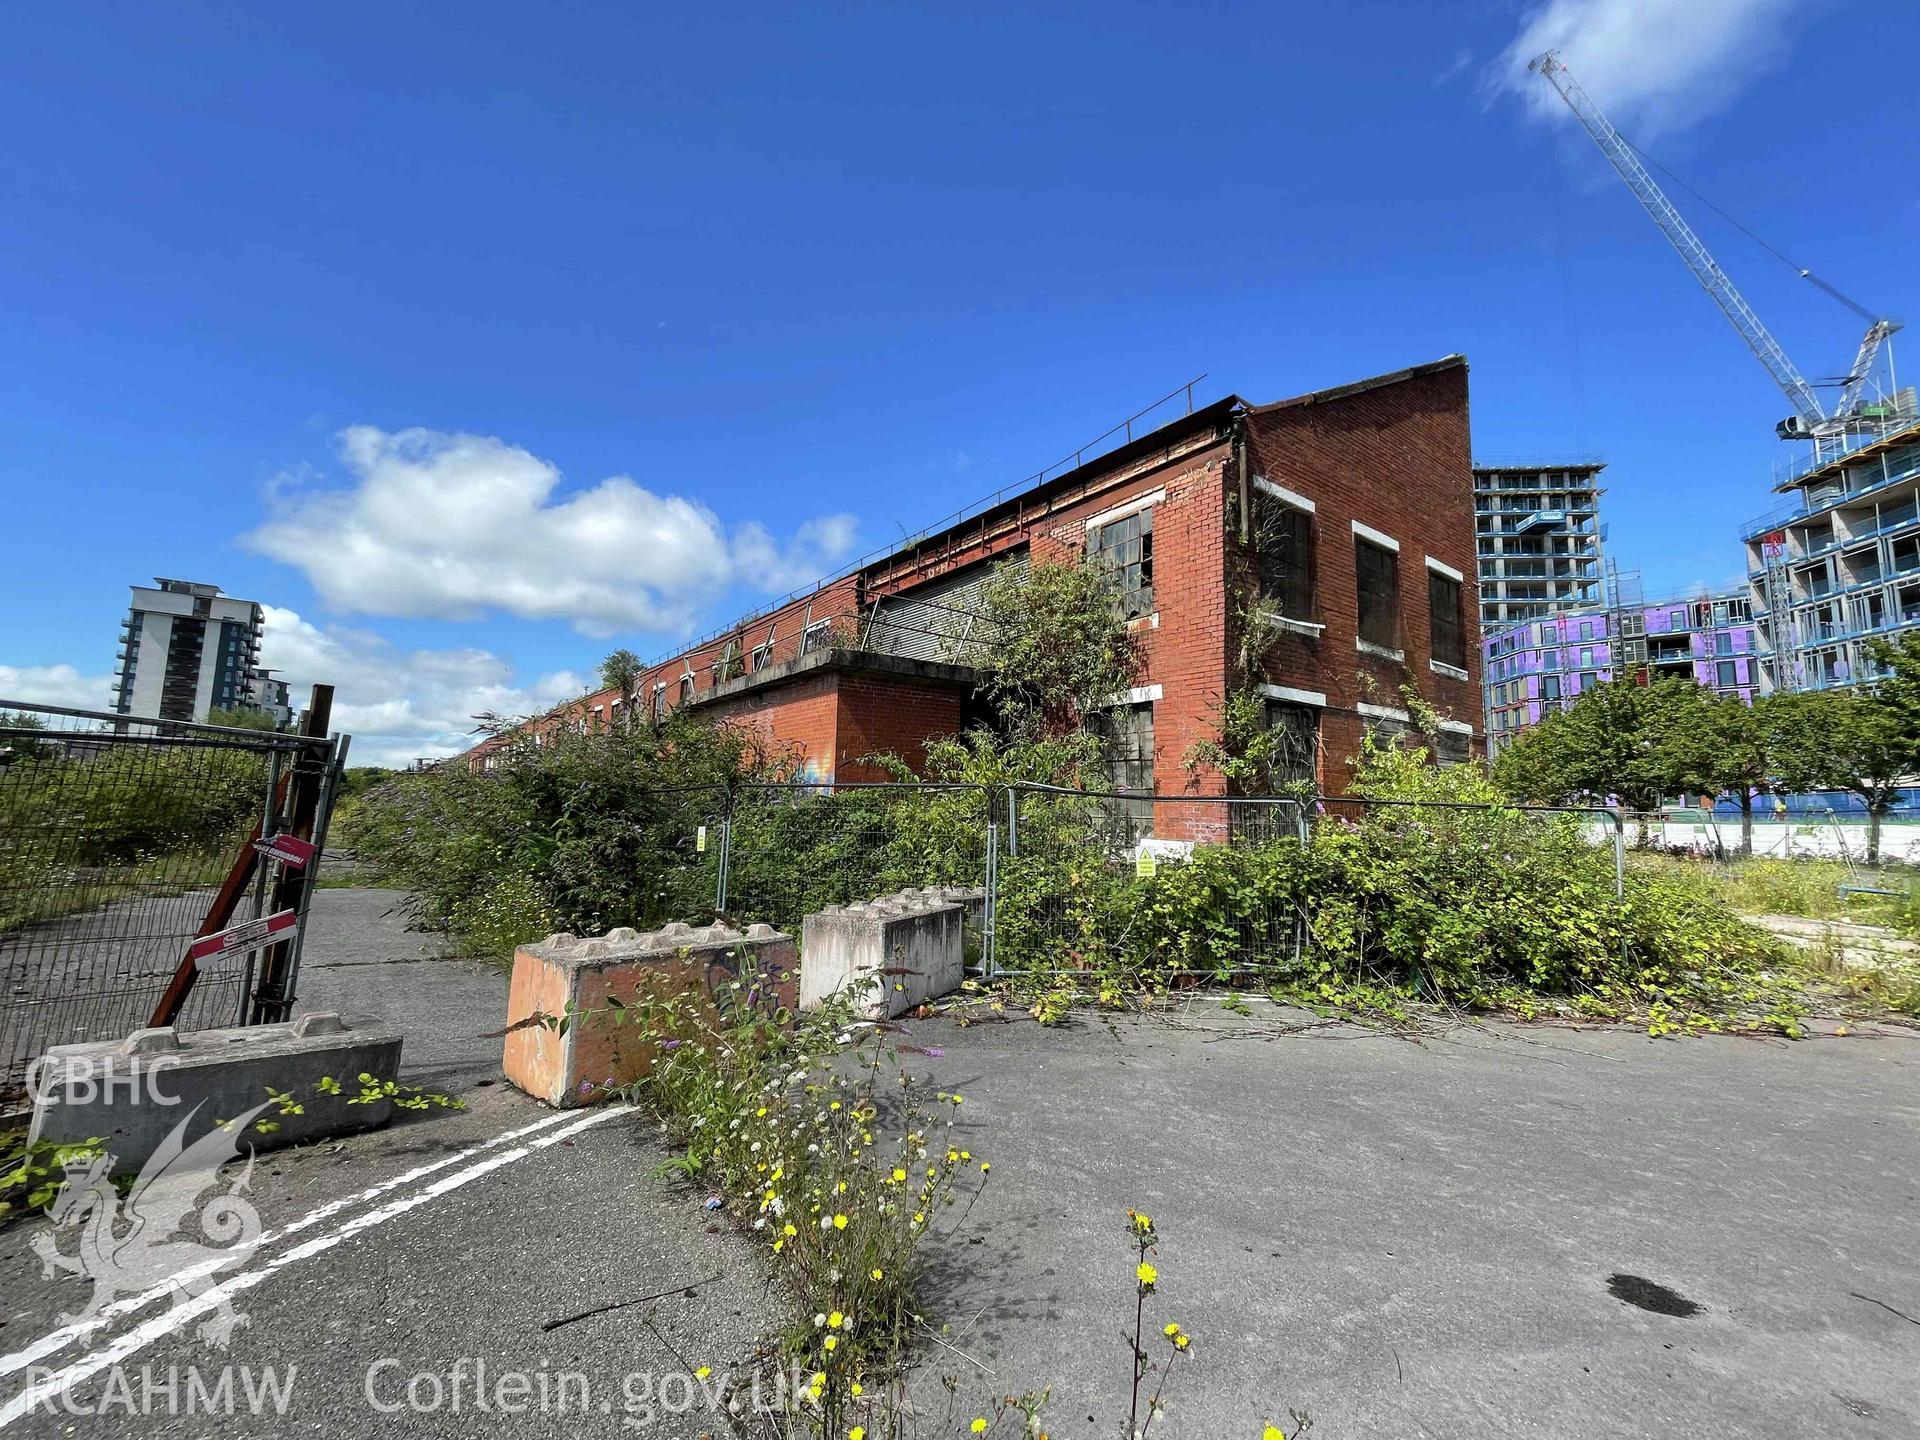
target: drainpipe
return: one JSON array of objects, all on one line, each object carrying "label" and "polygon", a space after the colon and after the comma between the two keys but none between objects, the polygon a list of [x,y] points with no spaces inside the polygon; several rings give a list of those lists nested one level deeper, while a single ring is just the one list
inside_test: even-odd
[{"label": "drainpipe", "polygon": [[1233,431],[1233,446],[1237,468],[1239,520],[1239,540],[1242,546],[1251,545],[1250,486],[1247,427],[1244,416],[1236,416]]}]

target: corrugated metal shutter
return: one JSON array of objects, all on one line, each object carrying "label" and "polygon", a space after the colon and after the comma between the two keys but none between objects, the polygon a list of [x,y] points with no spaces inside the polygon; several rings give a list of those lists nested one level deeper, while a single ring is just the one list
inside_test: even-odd
[{"label": "corrugated metal shutter", "polygon": [[1006,565],[1024,574],[1029,564],[1026,548],[956,572],[902,594],[880,600],[868,631],[867,649],[909,658],[962,663],[968,642],[977,635],[978,627],[972,623],[980,610],[980,595],[994,571]]}]

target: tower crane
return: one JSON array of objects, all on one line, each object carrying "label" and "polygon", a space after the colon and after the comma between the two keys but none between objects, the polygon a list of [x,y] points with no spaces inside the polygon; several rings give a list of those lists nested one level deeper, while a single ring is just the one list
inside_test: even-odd
[{"label": "tower crane", "polygon": [[1818,441],[1883,429],[1885,418],[1878,408],[1861,403],[1869,375],[1889,337],[1901,327],[1897,321],[1873,315],[1804,269],[1798,273],[1870,321],[1850,372],[1839,382],[1843,389],[1830,413],[1814,390],[1649,173],[1631,144],[1616,130],[1552,50],[1530,61],[1529,69],[1543,76],[1556,90],[1686,264],[1792,404],[1794,412],[1775,427],[1781,439]]}]

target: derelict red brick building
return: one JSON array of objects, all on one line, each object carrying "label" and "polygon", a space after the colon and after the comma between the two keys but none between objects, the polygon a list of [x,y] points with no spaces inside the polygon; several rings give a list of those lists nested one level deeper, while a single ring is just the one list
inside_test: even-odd
[{"label": "derelict red brick building", "polygon": [[[759,731],[771,745],[798,750],[811,781],[881,779],[861,757],[890,752],[917,764],[928,739],[957,732],[973,716],[971,673],[959,664],[978,587],[995,566],[1093,552],[1117,569],[1145,661],[1137,685],[1102,718],[1117,788],[1219,795],[1223,777],[1182,765],[1190,745],[1215,736],[1220,699],[1243,681],[1237,661],[1250,593],[1267,597],[1256,623],[1267,637],[1260,686],[1274,720],[1302,737],[1303,771],[1326,793],[1343,790],[1364,727],[1391,730],[1410,722],[1405,690],[1414,689],[1443,716],[1442,759],[1481,749],[1478,611],[1466,361],[1454,357],[1264,405],[1229,395],[725,630],[650,668],[634,701],[658,716],[683,706]],[[605,691],[563,707],[535,725],[596,727],[618,716],[621,695]]]}]

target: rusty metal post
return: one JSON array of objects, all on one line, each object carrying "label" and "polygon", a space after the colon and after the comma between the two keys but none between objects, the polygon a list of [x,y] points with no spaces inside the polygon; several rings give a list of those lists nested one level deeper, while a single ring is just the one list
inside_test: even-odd
[{"label": "rusty metal post", "polygon": [[[330,727],[333,686],[316,684],[312,688],[299,734],[309,741],[294,757],[288,800],[287,822],[280,832],[307,841],[313,840],[323,792],[334,757],[334,746],[326,743]],[[252,1003],[251,1024],[280,1023],[290,1018],[293,999],[290,988],[296,938],[272,944],[262,956]],[[267,914],[292,909],[300,913],[304,929],[306,898],[317,877],[318,855],[303,867],[281,866]]]}]

